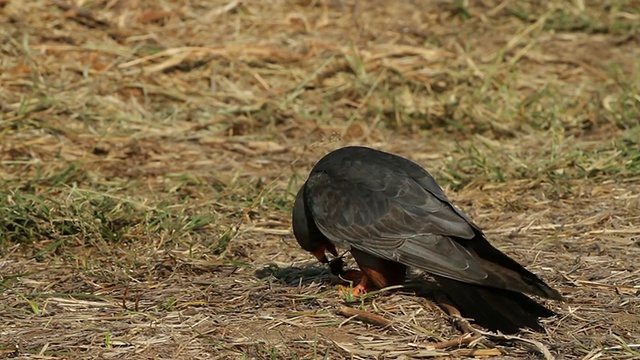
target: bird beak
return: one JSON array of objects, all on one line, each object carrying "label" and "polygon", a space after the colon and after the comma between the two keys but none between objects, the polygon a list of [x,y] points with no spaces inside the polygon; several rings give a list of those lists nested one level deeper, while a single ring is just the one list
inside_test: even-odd
[{"label": "bird beak", "polygon": [[324,247],[326,246],[322,246],[312,253],[320,262],[324,264],[329,263],[329,261],[325,253],[326,248]]},{"label": "bird beak", "polygon": [[330,243],[326,244],[324,244],[314,251],[313,254],[320,262],[324,264],[329,263],[329,261],[325,253],[327,251],[328,251],[333,255],[337,257],[338,255],[337,251],[334,245]]}]

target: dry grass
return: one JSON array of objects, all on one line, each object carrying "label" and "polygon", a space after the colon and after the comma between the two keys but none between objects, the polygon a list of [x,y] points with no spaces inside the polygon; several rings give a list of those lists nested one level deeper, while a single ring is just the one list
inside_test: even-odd
[{"label": "dry grass", "polygon": [[[640,1],[526,1],[365,1],[313,0],[225,1],[191,0],[32,1],[2,0],[0,4],[0,308],[0,358],[312,359],[495,356],[518,358],[542,356],[542,348],[564,359],[627,359],[640,357],[640,194]],[[435,285],[416,276],[417,286],[374,294],[348,306],[388,319],[387,327],[336,314],[345,305],[326,270],[299,249],[291,236],[289,216],[293,194],[315,161],[328,151],[350,143],[365,144],[410,157],[430,169],[458,205],[486,229],[493,242],[564,293],[570,302],[547,304],[562,315],[546,322],[547,334],[520,334],[527,341],[488,337],[465,339],[441,310],[432,304]]]}]

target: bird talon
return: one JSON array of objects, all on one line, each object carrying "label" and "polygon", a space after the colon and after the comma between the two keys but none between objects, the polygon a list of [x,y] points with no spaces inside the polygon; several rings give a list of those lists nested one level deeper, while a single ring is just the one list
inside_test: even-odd
[{"label": "bird talon", "polygon": [[375,290],[374,288],[369,287],[361,283],[360,283],[354,287],[342,285],[338,285],[338,291],[344,296],[345,300],[350,301],[354,298],[357,298],[364,295],[370,291]]},{"label": "bird talon", "polygon": [[367,290],[359,286],[359,285],[355,287],[350,287],[343,285],[338,285],[337,287],[339,292],[342,294],[345,301],[352,301],[357,298],[367,293]]},{"label": "bird talon", "polygon": [[352,295],[355,297],[358,297],[364,295],[368,292],[368,289],[364,286],[361,284],[360,284],[355,287],[354,287],[352,291]]}]

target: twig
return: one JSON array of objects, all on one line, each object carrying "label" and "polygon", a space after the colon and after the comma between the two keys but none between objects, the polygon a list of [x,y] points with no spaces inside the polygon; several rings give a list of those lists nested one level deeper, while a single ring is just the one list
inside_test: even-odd
[{"label": "twig", "polygon": [[449,303],[443,296],[437,299],[439,305],[441,305],[448,314],[453,317],[456,324],[463,332],[476,334],[478,340],[482,336],[495,341],[519,341],[532,346],[536,350],[543,354],[546,360],[553,360],[555,358],[547,348],[545,345],[540,342],[535,340],[522,338],[517,336],[498,334],[481,330],[472,326],[467,319],[463,318],[458,309]]},{"label": "twig", "polygon": [[436,343],[429,345],[436,349],[442,349],[454,346],[457,346],[469,344],[481,338],[483,336],[470,336],[470,334],[466,334],[453,339]]},{"label": "twig", "polygon": [[443,295],[437,297],[436,301],[445,311],[448,315],[452,317],[456,326],[464,333],[474,333],[474,329],[471,325],[468,320],[463,317],[457,308],[450,303]]},{"label": "twig", "polygon": [[69,16],[74,20],[82,25],[92,28],[109,27],[110,25],[108,22],[95,18],[93,14],[89,10],[81,8],[73,4],[67,4],[65,1],[57,0],[53,2],[59,9],[68,12]]},{"label": "twig", "polygon": [[342,315],[346,317],[354,317],[359,320],[384,327],[391,325],[391,321],[379,315],[373,314],[366,311],[356,309],[346,306],[342,306],[338,312],[338,314]]},{"label": "twig", "polygon": [[490,332],[483,331],[475,328],[473,328],[474,332],[478,334],[483,335],[492,340],[513,341],[519,341],[532,346],[532,348],[542,353],[546,360],[554,360],[555,358],[544,344],[536,340],[529,339],[523,338],[516,336],[511,335],[497,334]]}]

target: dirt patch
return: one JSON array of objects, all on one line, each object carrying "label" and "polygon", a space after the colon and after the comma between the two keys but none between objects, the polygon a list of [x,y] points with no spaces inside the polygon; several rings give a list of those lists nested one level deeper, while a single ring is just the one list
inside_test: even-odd
[{"label": "dirt patch", "polygon": [[[505,358],[538,358],[545,348],[560,359],[624,359],[640,357],[640,229],[640,98],[639,1],[554,2],[374,1],[174,1],[118,0],[114,1],[0,1],[0,296],[0,358],[168,358],[172,359],[391,358],[498,356]],[[449,317],[430,301],[438,288],[427,278],[416,276],[413,287],[371,295],[361,302],[345,303],[325,269],[297,247],[289,226],[293,195],[321,155],[346,144],[363,144],[407,156],[430,170],[454,202],[484,229],[493,243],[567,296],[568,303],[546,302],[559,316],[545,322],[546,334],[521,333],[516,340],[489,338],[439,349],[433,346],[462,336]],[[389,319],[392,326],[380,327],[336,314],[345,304]]]}]

